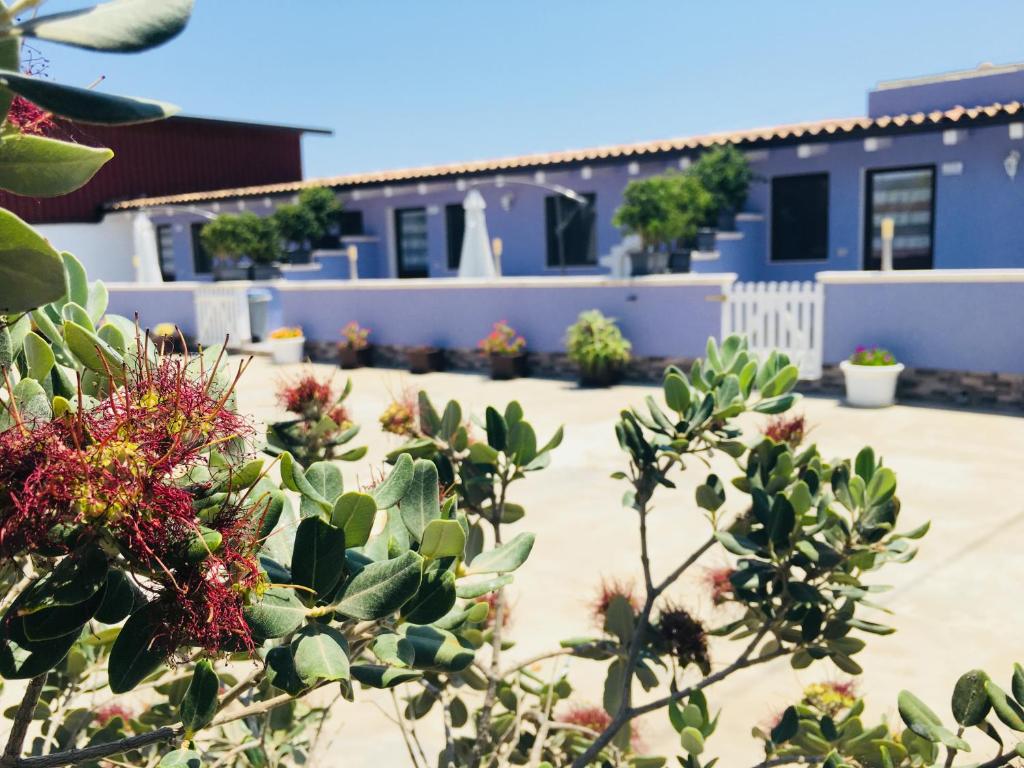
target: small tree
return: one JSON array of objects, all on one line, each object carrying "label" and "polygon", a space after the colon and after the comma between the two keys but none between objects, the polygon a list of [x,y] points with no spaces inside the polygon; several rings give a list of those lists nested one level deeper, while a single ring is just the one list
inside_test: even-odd
[{"label": "small tree", "polygon": [[755,177],[745,157],[735,146],[730,144],[714,148],[703,154],[693,166],[689,172],[711,196],[711,203],[705,213],[705,217],[702,223],[708,226],[716,226],[720,216],[733,214],[742,208],[747,198],[750,185]]},{"label": "small tree", "polygon": [[218,257],[236,257],[247,256],[257,263],[268,264],[277,260],[280,255],[280,232],[274,218],[258,216],[250,211],[238,215],[230,214],[222,215],[204,227],[201,232],[201,238],[204,248]]},{"label": "small tree", "polygon": [[688,174],[671,172],[630,182],[623,193],[623,203],[614,214],[613,223],[629,233],[638,234],[642,239],[645,249],[652,250],[670,247],[675,241],[692,239],[712,208],[712,198],[695,177]]}]

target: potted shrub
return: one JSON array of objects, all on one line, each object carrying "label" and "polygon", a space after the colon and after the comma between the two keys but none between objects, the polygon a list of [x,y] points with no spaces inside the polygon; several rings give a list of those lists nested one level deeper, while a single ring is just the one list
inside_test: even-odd
[{"label": "potted shrub", "polygon": [[581,312],[576,323],[569,327],[566,341],[568,358],[578,365],[581,386],[604,387],[609,386],[618,380],[626,363],[630,360],[631,343],[624,337],[613,319],[605,316],[598,309]]},{"label": "potted shrub", "polygon": [[421,374],[442,371],[444,367],[444,350],[431,346],[417,346],[407,349],[407,358],[410,372],[414,374]]},{"label": "potted shrub", "polygon": [[523,336],[519,335],[505,320],[494,323],[491,332],[478,343],[479,348],[488,356],[490,364],[491,379],[504,380],[518,378],[526,375],[526,342]]},{"label": "potted shrub", "polygon": [[705,227],[722,231],[731,231],[735,229],[735,217],[737,212],[741,210],[747,199],[749,188],[754,176],[745,157],[735,146],[730,144],[714,148],[704,153],[691,168],[689,172],[706,191],[710,196],[711,202],[703,221]]},{"label": "potted shrub", "polygon": [[700,223],[707,217],[712,201],[711,197],[693,175],[672,172],[630,182],[624,190],[622,203],[614,214],[613,223],[628,234],[637,234],[641,237],[643,252],[634,256],[634,274],[647,274],[667,271],[670,255],[675,244],[680,241],[692,241],[697,234]]},{"label": "potted shrub", "polygon": [[342,340],[339,344],[339,355],[341,367],[348,369],[370,366],[372,361],[372,346],[369,341],[370,329],[360,326],[358,322],[352,320],[341,329]]},{"label": "potted shrub", "polygon": [[[252,279],[267,279],[277,277],[279,272],[275,265],[281,254],[280,245],[280,235],[277,224],[273,217],[260,217],[250,211],[240,214],[223,214],[202,228],[200,236],[204,248],[213,255],[216,264],[215,275],[218,279],[245,277]],[[239,261],[247,258],[249,262],[246,272],[240,275],[237,269]]]},{"label": "potted shrub", "polygon": [[269,342],[274,364],[293,364],[302,362],[305,339],[301,327],[281,327],[272,331],[269,335]]},{"label": "potted shrub", "polygon": [[860,407],[884,407],[894,404],[898,376],[904,369],[904,365],[896,361],[892,353],[880,347],[869,347],[859,346],[850,358],[841,362],[840,366],[845,380],[846,400],[849,405]]}]

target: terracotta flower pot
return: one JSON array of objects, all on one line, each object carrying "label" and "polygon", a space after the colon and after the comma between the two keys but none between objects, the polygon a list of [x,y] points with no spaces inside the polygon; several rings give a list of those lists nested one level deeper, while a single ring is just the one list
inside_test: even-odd
[{"label": "terracotta flower pot", "polygon": [[444,369],[444,351],[434,347],[416,347],[407,350],[407,356],[410,372],[414,374],[420,374],[441,371]]},{"label": "terracotta flower pot", "polygon": [[373,353],[372,345],[358,349],[345,345],[339,345],[339,357],[341,369],[351,369],[363,367],[369,367],[372,365]]},{"label": "terracotta flower pot", "polygon": [[526,354],[509,355],[491,354],[489,356],[491,378],[497,380],[506,380],[527,376]]}]

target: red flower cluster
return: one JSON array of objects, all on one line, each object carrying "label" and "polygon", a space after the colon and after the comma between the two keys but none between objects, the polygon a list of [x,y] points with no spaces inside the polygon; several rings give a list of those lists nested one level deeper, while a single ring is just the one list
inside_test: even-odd
[{"label": "red flower cluster", "polygon": [[51,421],[26,422],[15,410],[16,425],[0,434],[0,558],[29,553],[65,554],[90,545],[114,546],[117,558],[156,598],[152,605],[161,616],[157,642],[170,655],[181,645],[197,645],[212,651],[239,646],[252,648],[252,639],[240,613],[245,592],[259,583],[259,571],[255,556],[257,521],[251,511],[228,503],[203,513],[202,526],[220,535],[220,545],[204,557],[189,557],[189,548],[200,536],[200,522],[194,507],[194,493],[202,493],[210,484],[186,485],[191,472],[208,465],[212,448],[248,436],[252,430],[245,420],[225,406],[233,386],[214,394],[212,379],[192,374],[184,360],[165,358],[158,363],[141,362],[97,407],[66,414]]},{"label": "red flower cluster", "polygon": [[706,582],[710,590],[713,604],[717,606],[721,605],[730,600],[733,596],[734,592],[731,577],[736,571],[732,567],[726,566],[721,568],[707,569],[705,576]]},{"label": "red flower cluster", "polygon": [[21,133],[33,135],[44,135],[50,132],[55,126],[51,113],[44,111],[33,103],[20,96],[14,96],[6,120]]},{"label": "red flower cluster", "polygon": [[764,431],[765,436],[778,443],[784,443],[795,449],[802,443],[808,429],[805,417],[801,415],[786,416],[781,414],[770,421]]},{"label": "red flower cluster", "polygon": [[630,582],[613,579],[603,579],[590,604],[591,614],[595,623],[603,628],[609,606],[615,597],[622,597],[626,599],[635,614],[639,613],[641,607],[639,598],[636,594],[634,585]]},{"label": "red flower cluster", "polygon": [[502,320],[493,324],[491,332],[477,343],[479,347],[485,354],[512,356],[520,354],[526,347],[526,339],[517,333],[506,321]]},{"label": "red flower cluster", "polygon": [[285,383],[280,386],[277,395],[279,401],[288,411],[307,418],[312,417],[324,411],[334,400],[334,393],[330,382],[317,379],[313,374],[304,374],[291,383]]}]

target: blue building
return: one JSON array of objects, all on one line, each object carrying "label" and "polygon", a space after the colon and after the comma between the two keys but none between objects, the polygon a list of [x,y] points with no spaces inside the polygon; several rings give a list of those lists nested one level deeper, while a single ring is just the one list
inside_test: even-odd
[{"label": "blue building", "polygon": [[[506,277],[606,273],[599,259],[623,239],[611,219],[629,180],[689,166],[704,149],[728,142],[742,150],[758,177],[733,232],[719,232],[715,249],[691,264],[693,272],[736,273],[742,281],[808,280],[820,271],[877,269],[879,261],[879,222],[886,216],[895,220],[894,262],[897,269],[1024,268],[1024,179],[1016,181],[1024,143],[1024,63],[881,83],[867,95],[867,115],[640,143],[555,152],[123,201],[108,205],[109,212],[144,211],[158,227],[161,254],[179,280],[212,279],[196,233],[212,214],[242,210],[268,213],[310,186],[334,189],[346,212],[340,246],[356,245],[360,278],[449,277],[456,274],[462,235],[462,202],[470,188],[478,189],[486,200],[489,235],[503,239],[502,271]],[[288,279],[348,278],[348,262],[339,250],[317,253],[312,264],[285,268]],[[560,245],[553,228],[580,204],[558,193],[566,188],[589,201],[572,218]]]}]

